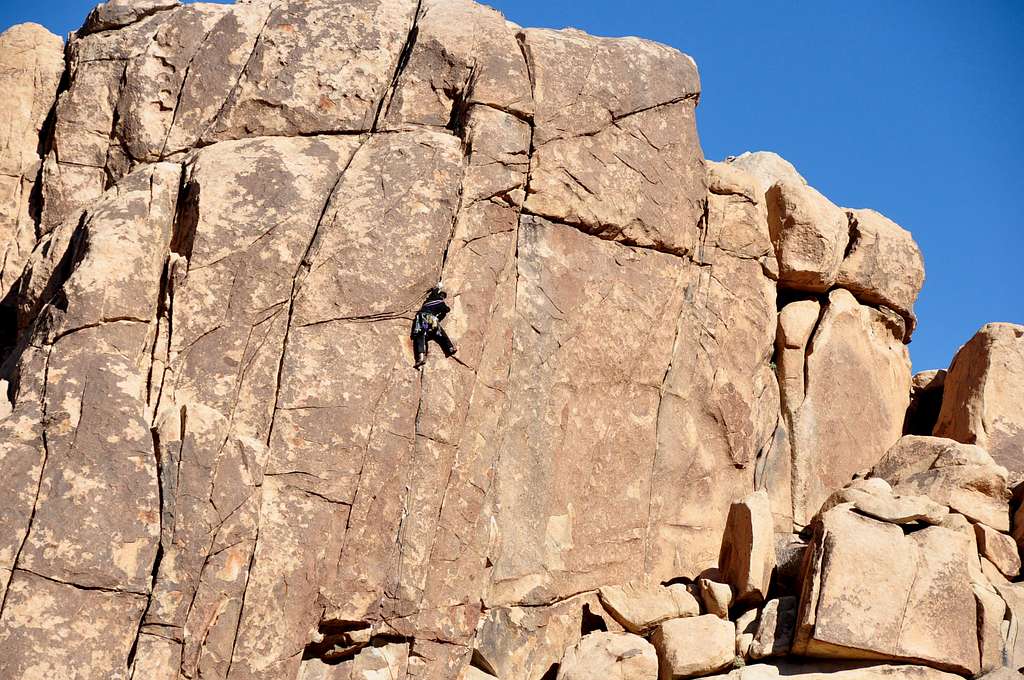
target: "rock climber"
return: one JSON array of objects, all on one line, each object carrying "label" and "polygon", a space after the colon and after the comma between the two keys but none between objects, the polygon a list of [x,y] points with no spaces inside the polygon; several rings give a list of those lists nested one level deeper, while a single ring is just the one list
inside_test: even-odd
[{"label": "rock climber", "polygon": [[457,349],[441,326],[440,323],[451,310],[445,301],[447,294],[440,282],[429,293],[426,300],[414,317],[411,334],[413,340],[415,360],[414,368],[419,368],[424,365],[428,349],[428,341],[433,340],[440,346],[446,357],[451,357],[456,354]]}]

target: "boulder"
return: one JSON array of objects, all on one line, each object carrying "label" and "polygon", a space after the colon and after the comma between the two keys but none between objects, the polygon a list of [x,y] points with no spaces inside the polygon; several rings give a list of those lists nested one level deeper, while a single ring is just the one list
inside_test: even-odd
[{"label": "boulder", "polygon": [[180,4],[178,0],[109,0],[98,5],[90,12],[80,32],[83,35],[94,32],[120,28],[136,22],[149,15],[176,7]]},{"label": "boulder", "polygon": [[595,632],[584,636],[577,644],[567,649],[561,660],[556,680],[591,680],[595,678],[614,678],[624,680],[655,680],[658,676],[659,661],[654,647],[641,637],[628,633]]},{"label": "boulder", "polygon": [[806,186],[807,182],[790,162],[773,152],[765,151],[745,152],[737,156],[727,158],[724,163],[741,170],[754,178],[759,193],[762,198],[772,186],[778,182],[784,180],[798,186]]},{"label": "boulder", "polygon": [[736,603],[760,603],[766,595],[775,564],[774,525],[767,492],[757,491],[732,504],[719,558],[719,568],[723,579],[732,586]]},{"label": "boulder", "polygon": [[702,578],[698,580],[698,585],[706,613],[713,614],[724,619],[729,619],[729,609],[733,599],[732,588],[727,584],[717,582],[709,578]]},{"label": "boulder", "polygon": [[890,307],[904,317],[907,326],[908,339],[916,322],[912,307],[924,282],[924,262],[919,248],[909,232],[876,211],[870,210],[852,210],[847,212],[849,228],[849,244],[836,278],[836,284],[851,291],[862,302]]},{"label": "boulder", "polygon": [[6,94],[0,102],[0,118],[4,123],[0,128],[0,300],[5,299],[29,257],[36,240],[34,212],[40,208],[32,197],[37,186],[42,160],[39,154],[42,147],[41,133],[56,99],[58,84],[64,69],[63,41],[38,24],[27,23],[14,26],[0,34],[0,90]]},{"label": "boulder", "polygon": [[991,671],[1001,666],[1003,662],[1004,641],[1002,628],[1007,607],[1005,602],[995,589],[990,585],[973,583],[972,587],[977,601],[980,660],[980,667],[982,674]]},{"label": "boulder", "polygon": [[750,647],[755,637],[758,627],[758,619],[760,612],[756,609],[751,609],[738,616],[735,623],[736,627],[736,653],[737,657],[744,658],[748,656]]},{"label": "boulder", "polygon": [[824,513],[813,525],[814,535],[805,569],[797,631],[793,649],[794,654],[839,658],[866,658],[909,661],[956,673],[976,674],[980,667],[978,641],[977,609],[968,562],[976,557],[969,536],[934,525],[905,535],[898,526],[862,517],[843,505]]},{"label": "boulder", "polygon": [[843,503],[850,503],[860,513],[878,520],[898,524],[920,523],[934,525],[941,525],[949,511],[947,507],[934,502],[925,496],[897,496],[890,485],[879,476],[868,479],[858,479],[831,495],[822,507],[821,513]]},{"label": "boulder", "polygon": [[749,649],[750,658],[759,659],[788,654],[792,646],[796,630],[799,600],[796,596],[787,596],[770,600],[766,602],[761,612],[758,627]]},{"label": "boulder", "polygon": [[1009,579],[1014,579],[1019,574],[1021,567],[1021,562],[1017,544],[1014,539],[981,523],[975,523],[974,527],[979,554],[992,562],[999,570],[1005,576]]},{"label": "boulder", "polygon": [[849,236],[848,218],[845,212],[811,187],[784,179],[771,186],[765,196],[768,212],[768,223],[779,264],[779,285],[786,288],[822,293],[828,291],[836,281]]},{"label": "boulder", "polygon": [[837,661],[795,660],[786,662],[778,662],[771,664],[751,664],[724,675],[708,676],[717,680],[779,680],[783,679],[802,680],[956,680],[962,676],[919,665],[900,665],[881,663],[874,661]]},{"label": "boulder", "polygon": [[669,619],[696,616],[700,613],[700,606],[697,600],[682,583],[665,586],[655,583],[637,581],[622,585],[601,587],[599,591],[600,600],[607,611],[627,630],[639,634],[646,633],[661,622]]},{"label": "boulder", "polygon": [[961,444],[948,439],[908,435],[900,439],[877,464],[870,475],[880,477],[891,483],[897,493],[908,495],[925,495],[976,522],[981,522],[1001,532],[1008,532],[1010,527],[1009,505],[1010,495],[1007,485],[1007,471],[996,464],[988,454],[978,446]]},{"label": "boulder", "polygon": [[807,359],[807,347],[821,316],[821,305],[817,300],[808,299],[789,303],[779,311],[775,345],[776,353],[777,371],[784,409],[787,420],[791,423],[796,412],[803,402],[805,386],[805,366]]},{"label": "boulder", "polygon": [[936,436],[947,437],[961,442],[976,444],[987,450],[998,464],[1008,469],[1016,481],[1024,475],[1024,367],[1024,326],[1006,323],[992,323],[984,326],[956,353],[946,376],[940,413],[933,432]]},{"label": "boulder", "polygon": [[709,674],[731,665],[735,658],[736,628],[734,623],[709,614],[696,617],[669,620],[661,624],[650,639],[657,651],[660,667],[659,680],[671,680]]},{"label": "boulder", "polygon": [[831,493],[841,488],[859,471],[872,467],[901,436],[904,418],[909,399],[910,366],[900,327],[890,315],[870,307],[860,305],[848,291],[837,289],[832,291],[810,344],[804,369],[805,396],[794,412],[791,442],[793,449],[793,489],[794,522],[799,526],[807,524]]},{"label": "boulder", "polygon": [[755,178],[733,165],[708,161],[706,165],[708,188],[708,215],[703,245],[705,249],[713,248],[737,257],[756,260],[769,277],[777,278],[777,264],[767,224],[767,214],[762,193],[758,188]]},{"label": "boulder", "polygon": [[595,594],[589,593],[543,607],[502,607],[489,610],[482,619],[475,638],[473,656],[483,669],[500,678],[539,678],[553,665],[559,663],[565,651],[580,642],[583,628],[591,625],[590,619],[597,617],[604,619],[603,627],[610,632],[617,632],[614,619],[606,614]]}]

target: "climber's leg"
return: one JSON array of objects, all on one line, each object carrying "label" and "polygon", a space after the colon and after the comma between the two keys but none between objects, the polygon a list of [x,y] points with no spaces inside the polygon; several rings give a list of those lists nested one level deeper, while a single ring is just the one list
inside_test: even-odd
[{"label": "climber's leg", "polygon": [[427,351],[427,342],[428,340],[426,334],[422,332],[413,333],[412,339],[413,341],[415,361],[414,368],[420,368],[425,362]]},{"label": "climber's leg", "polygon": [[452,342],[442,327],[438,326],[434,331],[433,336],[434,340],[439,344],[446,357],[450,357],[457,353],[457,349]]}]

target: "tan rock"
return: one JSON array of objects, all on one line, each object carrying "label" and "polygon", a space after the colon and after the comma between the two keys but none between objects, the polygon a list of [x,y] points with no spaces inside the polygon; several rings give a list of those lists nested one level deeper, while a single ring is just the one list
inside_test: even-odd
[{"label": "tan rock", "polygon": [[979,554],[988,559],[1009,579],[1013,579],[1019,574],[1021,567],[1021,562],[1017,545],[1011,537],[997,531],[981,523],[976,523],[974,527]]},{"label": "tan rock", "polygon": [[805,386],[805,366],[807,359],[807,347],[821,316],[821,304],[816,300],[802,300],[787,304],[779,313],[776,340],[777,371],[782,399],[787,417],[791,420],[803,402]]},{"label": "tan rock", "polygon": [[534,106],[528,68],[516,36],[517,27],[507,22],[497,10],[468,0],[428,0],[421,4],[413,48],[381,113],[381,127],[394,129],[414,124],[458,128],[465,123],[464,117],[468,107],[479,104],[519,116],[532,116]]},{"label": "tan rock", "polygon": [[801,176],[793,165],[777,154],[769,151],[758,151],[756,152],[745,152],[737,156],[726,159],[725,163],[743,171],[755,179],[759,193],[763,197],[772,186],[778,182],[784,180],[799,186],[807,185],[807,181]]},{"label": "tan rock", "polygon": [[561,661],[557,675],[557,680],[590,680],[594,678],[615,678],[623,680],[655,680],[658,676],[658,657],[654,647],[641,637],[628,633],[595,632],[585,636],[575,645],[567,650]]},{"label": "tan rock", "polygon": [[1002,626],[1006,610],[1006,604],[994,588],[971,584],[977,601],[979,646],[980,652],[980,668],[982,673],[986,673],[1002,666],[1004,643],[1002,632]]},{"label": "tan rock", "polygon": [[731,680],[778,680],[782,678],[793,678],[797,680],[955,680],[961,676],[940,671],[926,666],[885,664],[874,661],[834,661],[812,660],[793,660],[791,661],[778,661],[772,664],[752,664],[723,675],[709,677],[717,680],[727,678]]},{"label": "tan rock", "polygon": [[474,656],[485,670],[500,678],[540,678],[551,666],[560,662],[565,651],[580,642],[584,614],[605,615],[593,593],[574,597],[547,607],[509,607],[489,610],[483,619],[475,641]]},{"label": "tan rock", "polygon": [[909,232],[876,211],[870,210],[853,210],[848,212],[850,240],[836,279],[836,284],[851,291],[861,301],[871,304],[886,305],[901,314],[907,322],[908,339],[915,324],[913,305],[924,283],[924,264],[920,250]]},{"label": "tan rock", "polygon": [[871,473],[892,483],[897,493],[908,495],[925,495],[976,522],[981,522],[999,531],[1008,532],[1010,527],[1009,506],[1009,493],[1006,483],[1007,471],[996,464],[981,447],[961,444],[948,439],[907,435],[900,439],[886,454]]},{"label": "tan rock", "polygon": [[8,590],[0,623],[0,644],[4,651],[0,656],[0,677],[28,679],[58,677],[71,669],[83,669],[82,677],[113,678],[124,677],[126,659],[135,639],[138,622],[145,606],[145,597],[129,593],[79,588],[40,577],[25,571],[17,571]]},{"label": "tan rock", "polygon": [[845,487],[832,494],[822,507],[822,513],[842,503],[851,503],[858,512],[878,520],[898,524],[921,523],[940,526],[949,512],[948,508],[932,501],[927,496],[899,496],[894,493],[892,487],[883,479],[879,477],[872,478],[855,480]]},{"label": "tan rock", "polygon": [[780,285],[788,288],[824,293],[835,283],[849,237],[848,221],[845,212],[811,187],[783,180],[771,186],[766,195],[769,228],[778,259]]},{"label": "tan rock", "polygon": [[934,431],[935,435],[978,445],[987,450],[998,464],[1005,467],[1018,479],[1024,471],[1024,386],[1024,326],[1005,323],[992,323],[985,326],[957,352],[946,377],[941,410]]},{"label": "tan rock", "polygon": [[749,649],[750,658],[759,659],[788,654],[792,646],[796,630],[799,600],[793,596],[773,599],[765,603],[760,615],[758,628]]},{"label": "tan rock", "polygon": [[[521,37],[531,70],[536,108],[529,196],[524,206],[527,211],[558,222],[567,223],[603,238],[680,254],[693,253],[706,200],[705,174],[696,132],[694,111],[700,87],[694,60],[671,48],[635,38],[597,39],[575,30],[558,31],[527,29]],[[664,186],[682,187],[665,193]]]},{"label": "tan rock", "polygon": [[696,598],[681,584],[665,586],[655,583],[638,581],[616,586],[604,586],[600,588],[599,593],[602,604],[615,619],[628,630],[635,633],[645,633],[661,622],[669,619],[699,615],[700,606]]},{"label": "tan rock", "polygon": [[[806,391],[803,401],[795,411],[792,437],[794,521],[801,526],[810,520],[832,492],[844,486],[856,472],[873,466],[900,437],[909,396],[910,368],[908,355],[900,334],[892,325],[892,318],[877,310],[858,304],[849,291],[838,289],[832,291],[811,343],[814,350],[807,355],[805,370]],[[921,494],[913,491],[899,491],[904,495]]]},{"label": "tan rock", "polygon": [[720,583],[708,578],[702,578],[698,580],[698,584],[705,612],[729,620],[729,609],[733,599],[732,587],[725,583]]},{"label": "tan rock", "polygon": [[759,490],[734,503],[731,507],[719,559],[719,567],[723,579],[733,587],[736,603],[752,602],[759,603],[767,592],[775,563],[774,526],[767,493]]},{"label": "tan rock", "polygon": [[751,609],[741,614],[736,620],[736,653],[737,657],[744,658],[748,656],[750,647],[757,632],[758,624],[759,610],[755,609]]},{"label": "tan rock", "polygon": [[660,666],[659,679],[666,680],[704,675],[723,669],[731,664],[735,658],[736,629],[733,623],[713,615],[705,615],[696,617],[669,620],[661,624],[650,639],[657,650]]},{"label": "tan rock", "polygon": [[997,583],[995,587],[999,595],[1006,604],[1007,616],[1003,625],[1005,644],[1003,655],[1003,663],[1011,669],[1019,669],[1024,666],[1024,587],[1020,584]]},{"label": "tan rock", "polygon": [[213,141],[261,135],[293,135],[314,133],[368,131],[374,127],[382,100],[386,97],[404,45],[412,29],[417,6],[415,0],[361,0],[340,5],[328,0],[312,2],[290,3],[273,7],[238,81],[212,128],[203,138]]},{"label": "tan rock", "polygon": [[978,673],[979,659],[976,604],[968,567],[974,548],[965,534],[933,526],[905,535],[898,526],[867,519],[841,506],[827,512],[814,524],[813,552],[806,561],[797,633],[793,648],[795,654],[841,658],[865,658],[914,661],[938,668],[969,674]]},{"label": "tan rock", "polygon": [[62,40],[38,24],[26,23],[9,28],[0,35],[0,91],[6,93],[0,106],[0,117],[5,121],[0,130],[0,299],[6,298],[33,248],[35,241],[35,213],[39,206],[34,204],[32,197],[41,168],[39,150],[42,146],[41,135],[45,121],[55,102],[58,84],[64,68]]},{"label": "tan rock", "polygon": [[144,17],[157,12],[170,9],[179,5],[179,0],[109,0],[96,6],[88,16],[82,29],[82,34],[120,28],[136,22]]},{"label": "tan rock", "polygon": [[708,189],[708,215],[704,237],[704,246],[716,248],[734,256],[758,260],[768,276],[777,277],[777,262],[769,233],[763,195],[758,189],[754,178],[733,165],[706,161]]}]

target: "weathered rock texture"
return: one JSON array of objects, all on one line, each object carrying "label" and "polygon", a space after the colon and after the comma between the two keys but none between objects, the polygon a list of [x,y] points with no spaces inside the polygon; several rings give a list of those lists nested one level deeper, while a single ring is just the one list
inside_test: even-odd
[{"label": "weathered rock texture", "polygon": [[[596,38],[574,30],[522,29],[471,0],[292,0],[180,5],[173,0],[112,0],[96,8],[66,45],[36,26],[15,27],[0,37],[0,112],[0,293],[0,678],[283,680],[665,678],[726,671],[739,655],[772,656],[795,652],[915,662],[864,673],[928,678],[1024,665],[1024,633],[1010,526],[1010,471],[1019,473],[1019,335],[1013,326],[990,327],[962,350],[947,377],[938,431],[959,441],[900,439],[912,388],[907,350],[924,266],[910,234],[875,212],[836,207],[778,156],[760,151],[715,163],[704,160],[694,121],[701,86],[694,60],[672,48],[636,38]],[[425,293],[441,279],[451,293],[447,330],[459,343],[458,361],[432,354],[423,371],[412,369],[409,324]],[[810,522],[811,545],[789,539]],[[874,468],[875,478],[849,485],[855,473]]]}]

